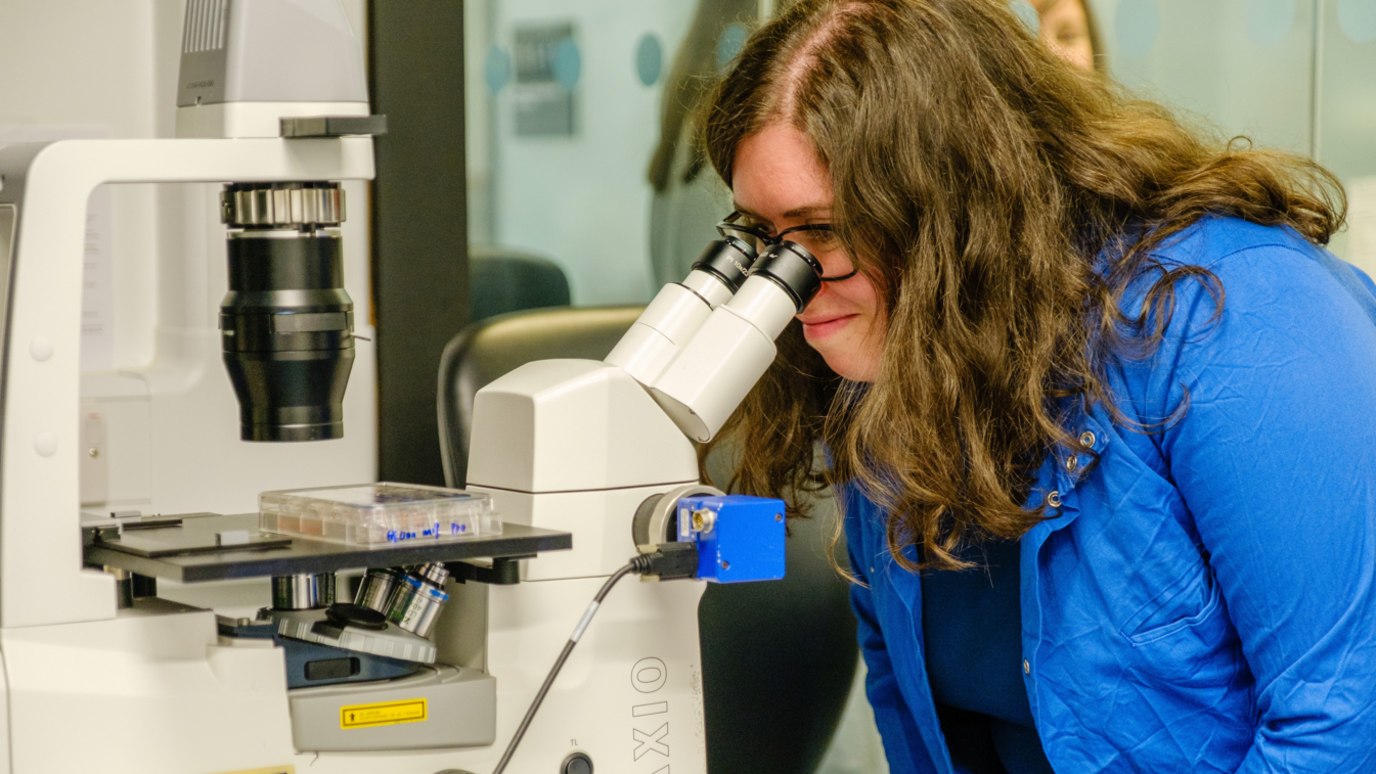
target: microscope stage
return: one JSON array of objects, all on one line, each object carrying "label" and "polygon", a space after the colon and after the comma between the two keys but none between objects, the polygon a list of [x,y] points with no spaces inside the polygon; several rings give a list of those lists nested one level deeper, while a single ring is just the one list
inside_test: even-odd
[{"label": "microscope stage", "polygon": [[[401,544],[352,545],[260,532],[257,513],[229,515],[197,514],[157,517],[156,524],[83,522],[85,565],[112,567],[142,575],[187,583],[255,577],[322,573],[352,568],[387,567],[488,558],[529,557],[543,551],[571,549],[571,534],[507,523],[502,534],[428,542],[409,541]],[[225,535],[247,537],[248,543],[222,545]]]}]

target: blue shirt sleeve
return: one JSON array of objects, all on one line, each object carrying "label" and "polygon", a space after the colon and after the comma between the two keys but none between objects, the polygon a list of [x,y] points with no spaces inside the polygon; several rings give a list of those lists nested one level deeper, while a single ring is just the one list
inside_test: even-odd
[{"label": "blue shirt sleeve", "polygon": [[1188,392],[1188,413],[1154,438],[1165,465],[1191,513],[1256,682],[1257,732],[1240,772],[1351,772],[1376,770],[1376,474],[1376,327],[1368,314],[1369,300],[1359,297],[1371,284],[1335,275],[1331,257],[1301,243],[1252,246],[1208,263],[1227,293],[1218,320],[1212,298],[1194,281],[1178,283],[1175,310],[1161,347],[1150,361],[1127,367],[1148,372],[1128,381],[1145,387],[1121,404],[1147,421],[1169,415]]},{"label": "blue shirt sleeve", "polygon": [[865,545],[858,522],[861,517],[853,503],[847,502],[845,509],[848,557],[857,582],[851,585],[850,599],[856,616],[858,643],[867,668],[866,690],[884,746],[890,774],[913,774],[933,771],[931,760],[921,740],[921,736],[899,687],[873,603],[867,565],[857,560],[856,549]]}]

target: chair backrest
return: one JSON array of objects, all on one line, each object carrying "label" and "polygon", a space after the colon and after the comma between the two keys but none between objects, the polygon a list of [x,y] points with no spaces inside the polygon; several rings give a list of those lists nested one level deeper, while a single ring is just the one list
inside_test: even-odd
[{"label": "chair backrest", "polygon": [[439,380],[439,425],[446,480],[450,486],[461,487],[465,484],[475,393],[490,382],[524,364],[540,360],[562,358],[603,360],[642,312],[643,306],[581,308],[564,307],[513,312],[472,323],[453,338],[446,347],[441,360]]},{"label": "chair backrest", "polygon": [[[786,577],[780,581],[728,585],[708,584],[699,608],[708,768],[712,772],[748,772],[752,774],[813,774],[819,766],[845,706],[856,663],[855,624],[849,605],[848,586],[831,568],[828,560],[831,501],[821,500],[815,518],[793,522],[787,548]],[[542,309],[511,313],[471,324],[449,342],[441,362],[439,393],[440,431],[446,478],[450,486],[464,486],[475,393],[494,379],[526,363],[542,359],[567,358],[603,360],[644,308],[634,307]]]},{"label": "chair backrest", "polygon": [[570,303],[570,288],[563,270],[548,258],[502,247],[487,245],[469,245],[470,317],[474,322],[509,312],[536,308],[566,306]]}]

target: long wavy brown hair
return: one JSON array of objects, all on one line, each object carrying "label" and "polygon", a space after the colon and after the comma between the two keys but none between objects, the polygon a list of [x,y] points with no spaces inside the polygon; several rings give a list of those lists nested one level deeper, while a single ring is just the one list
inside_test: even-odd
[{"label": "long wavy brown hair", "polygon": [[[1075,72],[1030,35],[1002,0],[803,0],[756,32],[714,94],[703,119],[711,163],[729,186],[738,144],[773,122],[794,126],[809,138],[834,183],[833,224],[859,269],[877,285],[887,326],[877,379],[865,385],[843,381],[804,343],[796,320],[782,335],[777,360],[719,437],[742,445],[731,485],[746,492],[784,496],[797,512],[801,495],[831,482],[852,481],[889,513],[888,541],[897,559],[909,569],[965,567],[958,549],[968,542],[1018,538],[1047,514],[1023,508],[1037,466],[1057,447],[1077,446],[1064,423],[1067,404],[1104,405],[1118,422],[1145,433],[1166,425],[1125,417],[1106,391],[1106,370],[1115,359],[1150,355],[1169,321],[1178,282],[1205,284],[1221,312],[1225,290],[1205,268],[1162,264],[1152,253],[1206,214],[1289,226],[1320,245],[1341,225],[1346,202],[1336,177],[1303,157],[1215,140],[1185,126],[1159,105],[1133,98],[1106,78]],[[1142,304],[1122,309],[1125,291],[1137,282],[1148,285]],[[820,439],[829,447],[831,466],[814,468],[814,447]],[[903,555],[910,544],[919,547],[916,563]]]}]

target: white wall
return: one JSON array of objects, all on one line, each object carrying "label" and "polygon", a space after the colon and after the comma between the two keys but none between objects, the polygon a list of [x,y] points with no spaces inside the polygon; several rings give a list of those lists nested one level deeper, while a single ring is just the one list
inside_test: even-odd
[{"label": "white wall", "polygon": [[[159,134],[156,95],[158,52],[154,44],[156,3],[149,0],[8,0],[0,5],[0,133],[6,128],[26,128],[33,132],[62,131],[75,127],[91,129],[115,138],[153,137]],[[152,359],[152,326],[154,322],[154,192],[148,187],[123,186],[111,191],[113,222],[113,252],[118,269],[114,274],[114,296],[127,301],[116,306],[114,356],[117,363],[143,364]]]},{"label": "white wall", "polygon": [[[56,136],[72,130],[97,131],[113,138],[171,137],[174,133],[175,91],[184,4],[182,0],[5,0],[0,3],[0,142],[6,128]],[[160,195],[155,186],[116,186],[111,189],[114,308],[114,367],[123,368],[147,365],[155,356],[155,327],[160,321],[181,323],[181,287],[159,299],[156,265],[159,250],[177,250],[180,246],[160,243],[157,223],[180,217],[181,192],[171,185]],[[366,238],[350,246],[355,270],[350,271],[351,292],[365,321],[368,300]],[[345,0],[346,11],[360,36],[366,19],[365,0]],[[351,202],[355,219],[366,219],[366,193],[360,188]],[[225,274],[222,263],[211,268],[212,277]]]},{"label": "white wall", "polygon": [[[228,283],[223,230],[218,218],[218,185],[111,185],[114,347],[111,368],[104,374],[88,374],[82,383],[83,412],[105,411],[105,452],[83,460],[83,468],[109,466],[108,505],[171,512],[197,511],[241,512],[254,510],[261,490],[369,481],[376,475],[376,394],[371,344],[360,341],[345,403],[346,439],[316,444],[250,444],[238,440],[238,406],[220,360],[217,316]],[[113,138],[173,137],[183,0],[3,0],[0,4],[0,133],[59,134],[73,127],[98,130]],[[346,288],[355,302],[356,327],[364,337],[370,332],[369,212],[367,183],[345,183],[350,219],[344,226]],[[361,36],[365,19],[365,0],[345,0],[345,8]],[[107,496],[83,495],[84,502],[107,502]]]}]

